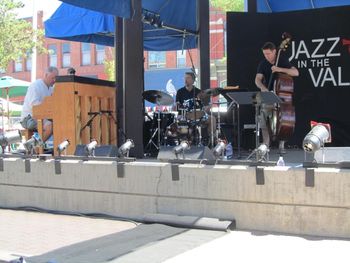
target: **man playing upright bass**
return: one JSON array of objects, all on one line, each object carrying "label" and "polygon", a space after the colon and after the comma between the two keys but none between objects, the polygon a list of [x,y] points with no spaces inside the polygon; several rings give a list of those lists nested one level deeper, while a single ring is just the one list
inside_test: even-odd
[{"label": "man playing upright bass", "polygon": [[[261,49],[264,56],[264,58],[259,64],[257,69],[257,73],[255,79],[255,83],[258,88],[263,92],[274,91],[274,84],[276,77],[277,73],[283,73],[291,77],[295,77],[299,75],[298,69],[291,65],[289,61],[286,57],[277,55],[277,49],[275,45],[271,42],[266,42]],[[274,105],[264,105],[263,103],[260,118],[260,126],[262,130],[263,143],[269,146],[271,142],[270,133],[267,125],[269,120],[271,120],[274,109]],[[280,150],[284,151],[284,141],[280,141],[280,145],[279,146]]]}]

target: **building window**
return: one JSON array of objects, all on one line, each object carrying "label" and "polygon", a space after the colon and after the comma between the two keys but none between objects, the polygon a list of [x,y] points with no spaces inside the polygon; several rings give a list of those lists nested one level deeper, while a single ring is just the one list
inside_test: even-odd
[{"label": "building window", "polygon": [[15,61],[14,64],[14,70],[15,72],[19,72],[23,71],[23,66],[22,62],[23,62],[21,58],[17,58],[19,59]]},{"label": "building window", "polygon": [[177,66],[178,68],[182,67],[186,67],[186,51],[184,50],[178,50],[177,53]]},{"label": "building window", "polygon": [[90,43],[82,43],[81,47],[82,57],[82,65],[90,65],[91,63],[91,47]]},{"label": "building window", "polygon": [[150,69],[159,68],[165,68],[166,66],[166,52],[162,51],[158,52],[154,51],[150,51],[148,54],[148,64]]},{"label": "building window", "polygon": [[26,71],[31,71],[32,69],[32,54],[29,52],[27,52],[26,59]]},{"label": "building window", "polygon": [[66,68],[69,67],[70,67],[71,63],[71,56],[70,52],[71,54],[70,48],[71,50],[70,43],[63,43],[62,46],[62,67]]},{"label": "building window", "polygon": [[54,44],[50,44],[49,46],[48,44],[49,58],[49,66],[53,67],[57,67],[57,46]]},{"label": "building window", "polygon": [[103,64],[105,57],[105,46],[101,45],[96,45],[96,64],[100,65]]}]

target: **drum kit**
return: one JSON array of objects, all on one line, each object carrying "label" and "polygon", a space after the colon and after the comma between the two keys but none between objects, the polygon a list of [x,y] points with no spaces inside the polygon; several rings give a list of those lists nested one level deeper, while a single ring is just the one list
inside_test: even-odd
[{"label": "drum kit", "polygon": [[[178,104],[174,108],[174,101],[173,97],[166,93],[158,90],[150,90],[143,92],[143,98],[149,102],[157,105],[156,110],[151,117],[147,112],[146,114],[148,123],[150,123],[147,130],[149,134],[146,141],[149,140],[145,146],[146,152],[152,152],[152,150],[159,150],[161,146],[174,146],[178,145],[183,141],[187,141],[192,145],[202,146],[200,145],[213,146],[215,143],[215,139],[219,138],[220,122],[218,122],[218,127],[214,127],[215,126],[208,118],[212,119],[212,110],[210,110],[211,118],[202,105],[202,101],[210,97],[213,98],[219,95],[219,88],[216,89],[210,89],[200,92],[197,97],[186,100],[182,105]],[[176,111],[162,111],[162,106],[167,106]],[[206,131],[206,136],[202,136],[202,130]],[[211,108],[215,103],[212,98]]]}]

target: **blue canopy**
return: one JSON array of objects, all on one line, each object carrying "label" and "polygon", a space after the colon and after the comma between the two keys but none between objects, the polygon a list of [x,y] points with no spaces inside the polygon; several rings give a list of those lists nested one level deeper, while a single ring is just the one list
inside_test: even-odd
[{"label": "blue canopy", "polygon": [[110,46],[114,46],[114,16],[66,4],[62,4],[49,19],[45,21],[45,37],[81,42],[86,42]]},{"label": "blue canopy", "polygon": [[[143,8],[144,26],[144,50],[161,51],[187,49],[195,48],[197,46],[196,25],[196,0],[143,0]],[[94,43],[103,45],[114,46],[114,31],[115,25],[114,20],[114,16],[86,9],[63,3],[49,19],[45,21],[45,36],[48,37],[73,41]],[[147,16],[156,17],[157,23],[152,23],[155,21],[147,20]]]},{"label": "blue canopy", "polygon": [[71,4],[75,6],[81,7],[96,11],[102,12],[108,14],[112,14],[112,15],[126,18],[130,18],[131,14],[131,0],[77,0],[62,0],[60,1],[65,2]]},{"label": "blue canopy", "polygon": [[258,12],[280,12],[298,10],[318,8],[338,6],[350,5],[350,0],[295,0],[291,1],[279,0],[257,0],[257,8]]}]

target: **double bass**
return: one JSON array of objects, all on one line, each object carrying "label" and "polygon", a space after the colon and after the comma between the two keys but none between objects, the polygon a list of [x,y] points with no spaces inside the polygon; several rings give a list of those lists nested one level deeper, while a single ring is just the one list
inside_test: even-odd
[{"label": "double bass", "polygon": [[[288,140],[292,135],[294,131],[295,125],[295,109],[293,105],[293,101],[294,85],[293,78],[287,74],[283,73],[275,73],[271,75],[270,82],[272,81],[274,74],[275,76],[273,89],[275,93],[282,101],[278,106],[277,104],[272,114],[272,118],[270,121],[270,137],[274,141],[278,141],[283,142]],[[291,41],[291,35],[287,33],[283,33],[282,38],[283,40],[279,46],[276,59],[275,66],[278,66],[279,61],[281,53],[287,49]]]}]

